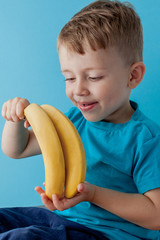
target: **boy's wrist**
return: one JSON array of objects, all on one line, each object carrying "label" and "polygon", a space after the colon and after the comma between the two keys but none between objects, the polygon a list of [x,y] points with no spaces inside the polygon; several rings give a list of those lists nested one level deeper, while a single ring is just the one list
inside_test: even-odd
[{"label": "boy's wrist", "polygon": [[97,193],[98,191],[98,186],[90,184],[89,198],[89,200],[88,201],[93,203],[96,204]]}]

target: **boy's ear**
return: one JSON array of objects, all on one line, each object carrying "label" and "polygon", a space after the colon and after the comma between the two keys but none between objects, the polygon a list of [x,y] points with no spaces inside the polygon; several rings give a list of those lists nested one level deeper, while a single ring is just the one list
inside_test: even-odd
[{"label": "boy's ear", "polygon": [[139,85],[143,78],[145,73],[145,66],[143,62],[137,62],[133,64],[130,68],[130,74],[129,79],[128,86],[130,89],[134,89],[135,88]]}]

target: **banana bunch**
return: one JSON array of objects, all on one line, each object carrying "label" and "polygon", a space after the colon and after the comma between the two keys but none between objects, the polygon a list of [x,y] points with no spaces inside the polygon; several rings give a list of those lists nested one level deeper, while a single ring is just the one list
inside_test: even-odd
[{"label": "banana bunch", "polygon": [[74,196],[77,192],[77,185],[85,180],[86,170],[86,160],[84,148],[80,136],[72,122],[67,118],[64,114],[54,107],[49,105],[40,105],[33,103],[28,106],[24,109],[24,114],[31,126],[41,149],[44,161],[45,171],[45,192],[48,197],[52,200],[52,194],[56,193],[60,199],[64,194],[66,198],[70,198]]}]

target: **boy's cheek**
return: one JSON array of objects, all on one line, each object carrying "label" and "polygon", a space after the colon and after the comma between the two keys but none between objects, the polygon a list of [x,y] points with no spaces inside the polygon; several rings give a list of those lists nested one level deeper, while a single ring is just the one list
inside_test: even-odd
[{"label": "boy's cheek", "polygon": [[69,99],[72,100],[72,94],[73,96],[71,89],[68,88],[70,87],[66,87],[66,94]]}]

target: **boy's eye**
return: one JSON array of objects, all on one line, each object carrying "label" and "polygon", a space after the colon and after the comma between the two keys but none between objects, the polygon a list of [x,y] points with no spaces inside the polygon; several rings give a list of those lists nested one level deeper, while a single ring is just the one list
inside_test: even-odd
[{"label": "boy's eye", "polygon": [[65,78],[65,81],[71,81],[75,80],[75,78]]},{"label": "boy's eye", "polygon": [[99,80],[103,78],[103,76],[98,76],[96,77],[89,77],[89,79],[94,80]]}]

